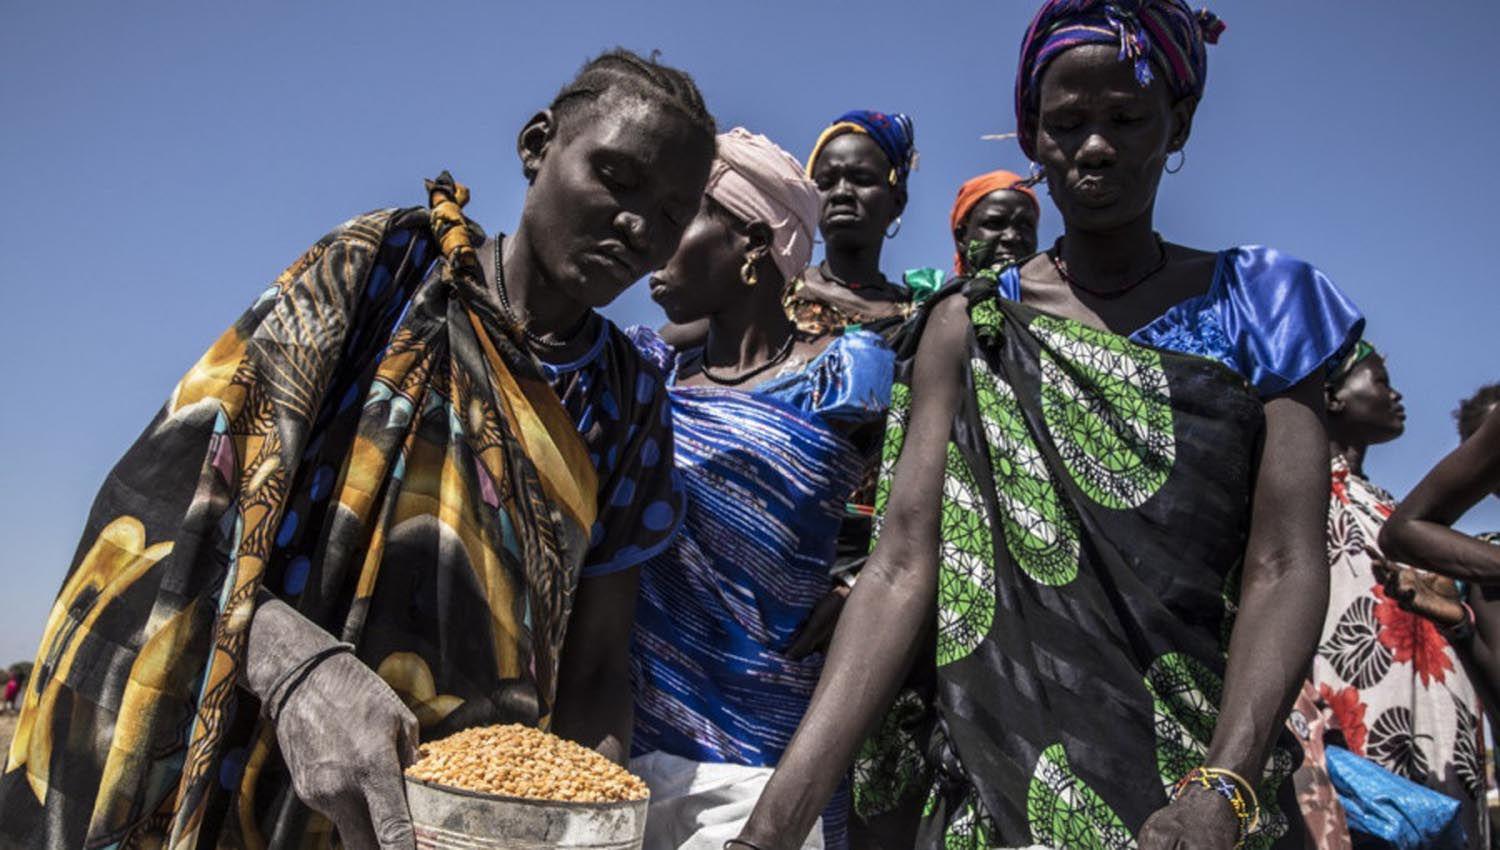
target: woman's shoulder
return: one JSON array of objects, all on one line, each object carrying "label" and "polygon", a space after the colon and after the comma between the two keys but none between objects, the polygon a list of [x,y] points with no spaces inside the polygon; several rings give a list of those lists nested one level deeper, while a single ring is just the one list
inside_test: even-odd
[{"label": "woman's shoulder", "polygon": [[1357,306],[1323,271],[1306,261],[1265,245],[1236,246],[1221,252],[1212,301],[1233,347],[1238,369],[1249,378],[1263,397],[1279,394],[1335,362],[1359,339],[1365,320]]},{"label": "woman's shoulder", "polygon": [[782,399],[808,414],[845,422],[860,422],[882,417],[889,405],[895,358],[894,354],[881,335],[858,329],[850,329],[829,338],[818,353],[796,372],[774,378],[758,388],[756,392]]}]

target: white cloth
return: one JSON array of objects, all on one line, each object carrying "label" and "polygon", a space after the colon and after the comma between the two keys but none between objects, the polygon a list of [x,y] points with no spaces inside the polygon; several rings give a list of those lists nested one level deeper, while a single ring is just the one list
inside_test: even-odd
[{"label": "white cloth", "polygon": [[[651,792],[645,831],[644,850],[721,850],[724,842],[738,835],[773,772],[773,768],[699,762],[658,751],[631,759],[630,770],[646,782]],[[823,831],[820,818],[802,845],[803,850],[823,850]]]},{"label": "white cloth", "polygon": [[815,185],[805,176],[801,164],[791,155],[764,136],[738,127],[717,137],[717,153],[705,191],[707,195],[744,222],[762,221],[771,229],[771,257],[786,282],[790,281],[809,264],[812,253],[813,235],[819,219],[820,199]]}]

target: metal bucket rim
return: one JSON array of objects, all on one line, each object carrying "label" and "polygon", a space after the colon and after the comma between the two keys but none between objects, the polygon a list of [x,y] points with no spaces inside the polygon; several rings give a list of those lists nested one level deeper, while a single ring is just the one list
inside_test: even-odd
[{"label": "metal bucket rim", "polygon": [[521,797],[465,789],[406,776],[405,782],[424,786],[441,792],[488,801],[542,807],[573,808],[601,810],[607,810],[647,805],[650,797],[649,790],[647,796],[633,800],[610,801],[598,802],[555,800]]}]

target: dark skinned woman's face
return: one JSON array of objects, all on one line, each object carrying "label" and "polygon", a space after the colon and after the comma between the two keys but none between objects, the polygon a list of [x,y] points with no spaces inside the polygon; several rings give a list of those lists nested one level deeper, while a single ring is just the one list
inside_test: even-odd
[{"label": "dark skinned woman's face", "polygon": [[862,133],[846,132],[827,143],[820,152],[814,164],[812,176],[820,195],[820,230],[826,242],[857,248],[877,246],[884,240],[887,229],[902,212],[906,201],[904,189],[890,184],[891,163],[874,141]]},{"label": "dark skinned woman's face", "polygon": [[966,260],[971,269],[985,269],[1004,259],[1020,259],[1033,254],[1037,248],[1037,212],[1029,197],[1018,191],[1002,188],[983,197],[972,209],[961,227],[954,232],[957,250]]},{"label": "dark skinned woman's face", "polygon": [[1329,401],[1329,418],[1330,430],[1336,437],[1355,444],[1370,445],[1387,442],[1400,436],[1404,431],[1406,416],[1401,394],[1392,388],[1383,358],[1376,353],[1366,357],[1355,366]]},{"label": "dark skinned woman's face", "polygon": [[[538,114],[522,133],[519,145],[524,166],[535,174],[521,215],[537,262],[562,295],[591,308],[606,306],[641,276],[667,262],[698,207],[714,152],[712,141],[679,114],[639,99],[605,94],[605,101],[567,116],[572,123],[547,134],[535,133],[539,121],[552,123],[551,113]],[[538,145],[538,136],[546,136],[545,145]]]},{"label": "dark skinned woman's face", "polygon": [[698,213],[686,230],[676,252],[664,268],[652,277],[650,285],[652,296],[673,323],[686,323],[710,316],[741,302],[748,290],[740,276],[748,240],[733,227],[731,215],[705,195]]},{"label": "dark skinned woman's face", "polygon": [[1037,158],[1044,168],[1052,197],[1068,226],[1089,231],[1109,231],[1134,222],[1152,211],[1163,168],[1169,154],[1185,145],[1195,105],[1190,97],[1172,105],[1163,72],[1157,71],[1150,86],[1142,87],[1135,78],[1132,63],[1119,61],[1117,48],[1100,45],[1086,45],[1067,50],[1056,58],[1042,75],[1035,139]]}]

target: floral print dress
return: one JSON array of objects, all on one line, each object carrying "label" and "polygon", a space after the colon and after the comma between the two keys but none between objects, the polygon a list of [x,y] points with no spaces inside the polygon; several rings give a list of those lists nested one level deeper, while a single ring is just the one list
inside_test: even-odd
[{"label": "floral print dress", "polygon": [[1333,458],[1328,538],[1330,573],[1330,604],[1314,666],[1313,681],[1321,700],[1329,707],[1349,749],[1398,774],[1461,800],[1471,846],[1487,847],[1483,802],[1484,788],[1479,701],[1452,648],[1432,622],[1405,611],[1385,593],[1375,574],[1369,547],[1375,547],[1381,526],[1397,505],[1391,495],[1352,470],[1341,456]]}]

